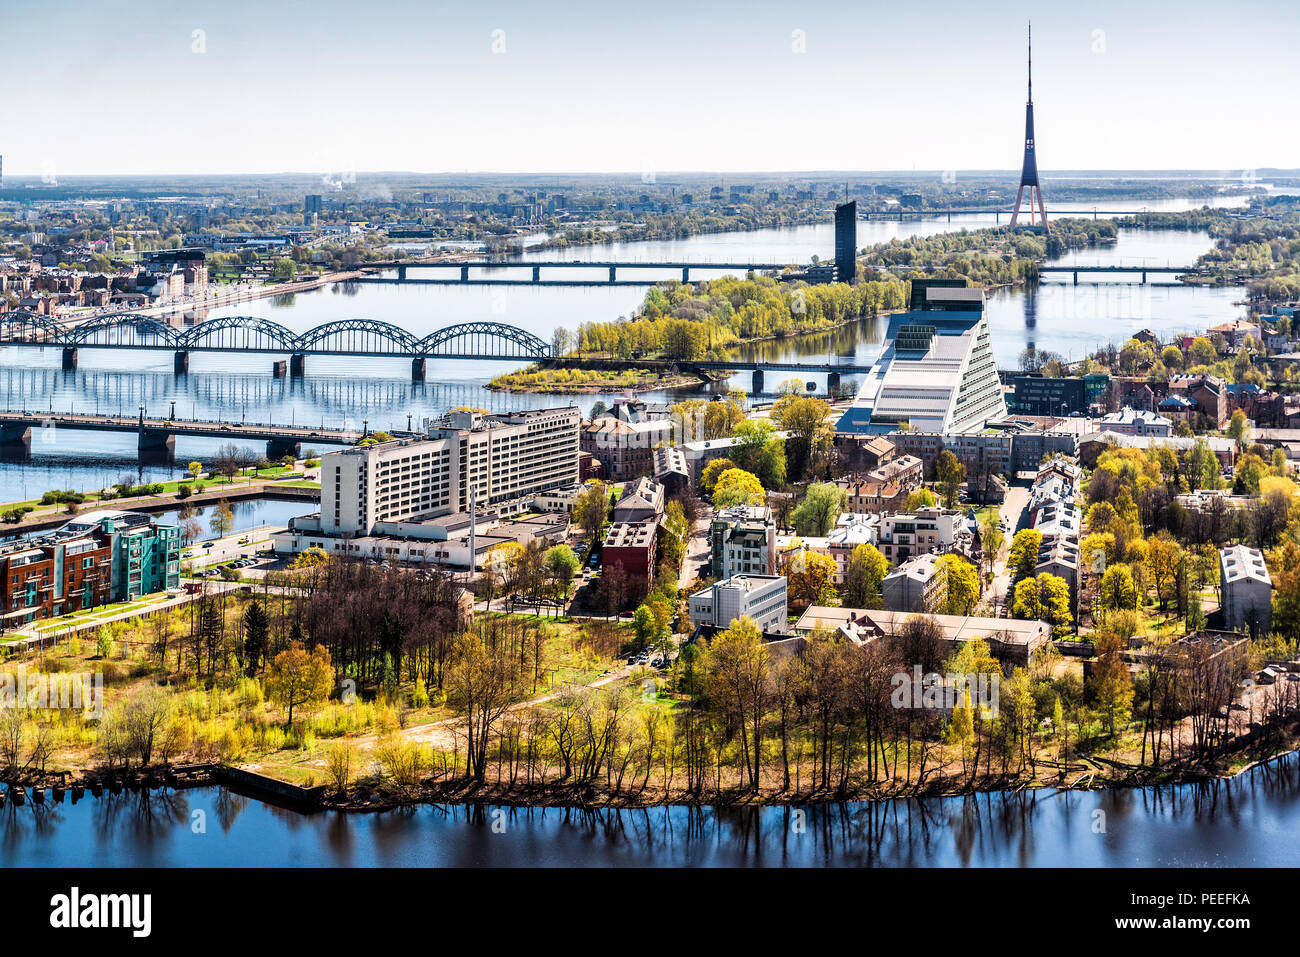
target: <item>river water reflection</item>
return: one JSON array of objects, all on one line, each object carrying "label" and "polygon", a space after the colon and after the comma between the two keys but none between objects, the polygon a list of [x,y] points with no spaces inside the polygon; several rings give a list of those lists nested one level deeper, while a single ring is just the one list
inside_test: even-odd
[{"label": "river water reflection", "polygon": [[1029,790],[944,798],[756,809],[667,807],[593,812],[550,808],[518,809],[493,806],[426,806],[362,815],[328,812],[306,815],[270,806],[219,787],[145,795],[127,793],[70,803],[5,807],[0,813],[0,863],[4,866],[513,866],[517,867],[702,866],[976,866],[1189,867],[1233,865],[1278,867],[1300,865],[1300,766],[1293,755],[1253,770],[1237,779],[1206,784],[1092,791]]}]

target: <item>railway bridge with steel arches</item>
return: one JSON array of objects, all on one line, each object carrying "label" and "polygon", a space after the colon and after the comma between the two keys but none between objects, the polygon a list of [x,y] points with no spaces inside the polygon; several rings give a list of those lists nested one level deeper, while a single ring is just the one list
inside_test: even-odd
[{"label": "railway bridge with steel arches", "polygon": [[181,329],[153,317],[135,314],[103,315],[72,326],[30,311],[0,313],[0,346],[43,347],[62,348],[62,367],[68,371],[77,369],[80,348],[105,349],[164,350],[174,352],[174,372],[187,373],[190,352],[210,352],[287,354],[290,359],[274,361],[272,371],[276,377],[304,375],[307,355],[331,355],[410,358],[413,379],[424,380],[426,359],[511,360],[539,361],[553,357],[550,345],[534,334],[508,324],[486,321],[461,322],[421,337],[379,319],[348,319],[331,321],[297,333],[270,319],[236,316],[209,319]]}]

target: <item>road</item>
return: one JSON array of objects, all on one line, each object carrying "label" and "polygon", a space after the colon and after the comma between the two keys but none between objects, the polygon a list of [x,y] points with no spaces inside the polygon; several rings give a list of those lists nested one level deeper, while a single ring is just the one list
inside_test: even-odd
[{"label": "road", "polygon": [[[260,552],[270,550],[270,537],[273,533],[286,530],[284,526],[263,525],[252,529],[234,532],[229,535],[204,542],[195,542],[183,550],[182,561],[190,564],[191,568],[197,570],[245,557],[254,557]],[[255,565],[240,571],[243,572],[259,570]]]},{"label": "road", "polygon": [[1011,586],[1011,577],[1006,566],[1006,560],[1014,533],[1022,528],[1027,527],[1030,519],[1028,509],[1031,489],[1027,482],[1019,482],[1011,485],[1002,504],[999,508],[999,513],[1008,526],[1003,546],[993,566],[994,578],[989,591],[989,600],[995,612],[1005,606],[1008,600]]},{"label": "road", "polygon": [[706,515],[694,523],[689,536],[679,578],[679,588],[684,591],[690,583],[699,577],[701,564],[710,556],[709,529],[713,513],[709,511]]},{"label": "road", "polygon": [[309,425],[299,426],[212,420],[193,420],[146,417],[66,411],[9,411],[0,411],[0,424],[38,429],[58,428],[129,432],[139,432],[142,426],[146,432],[240,439],[309,441],[313,439],[323,444],[353,445],[364,437],[362,431],[335,429]]}]

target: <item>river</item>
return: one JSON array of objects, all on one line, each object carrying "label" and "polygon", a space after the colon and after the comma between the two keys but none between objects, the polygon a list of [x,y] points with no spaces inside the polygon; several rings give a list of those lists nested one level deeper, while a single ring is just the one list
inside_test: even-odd
[{"label": "river", "polygon": [[9,805],[0,812],[0,865],[84,867],[286,866],[374,867],[419,866],[603,867],[618,866],[1082,867],[1117,868],[1237,866],[1280,867],[1300,865],[1300,767],[1293,754],[1231,780],[1203,784],[1089,791],[1032,790],[951,797],[757,809],[667,807],[591,812],[550,808],[436,805],[358,815],[329,812],[307,815],[261,803],[219,787],[87,798],[77,803]]},{"label": "river", "polygon": [[[134,416],[142,405],[151,414],[355,427],[402,428],[461,404],[502,410],[574,403],[588,411],[596,400],[608,402],[616,395],[557,396],[492,393],[482,387],[492,376],[518,366],[516,362],[429,361],[426,382],[411,383],[407,360],[309,356],[303,379],[272,379],[270,355],[191,354],[189,375],[174,376],[171,353],[81,349],[79,370],[63,373],[58,349],[0,348],[0,389],[6,409],[101,411]],[[420,335],[457,322],[485,320],[514,324],[549,340],[556,329],[631,315],[646,293],[640,287],[406,286],[345,283],[287,297],[246,302],[209,311],[209,316],[252,315],[270,318],[296,331],[339,318],[380,318]],[[998,362],[1007,368],[1028,345],[1078,359],[1105,341],[1122,340],[1145,326],[1160,334],[1199,331],[1240,314],[1241,289],[1196,289],[1113,281],[1072,285],[1067,275],[1034,288],[997,290],[987,305]],[[176,477],[186,462],[211,456],[221,442],[181,436],[176,439],[176,466],[137,464],[134,435],[36,430],[30,457],[0,463],[0,502],[32,498],[51,488],[95,489],[117,481],[123,471],[133,471],[140,482]],[[802,261],[833,253],[833,227],[830,223],[698,236],[687,239],[523,252],[523,259],[598,258],[623,260]],[[1114,246],[1069,253],[1062,263],[1184,265],[1211,246],[1206,233],[1165,230],[1122,230]],[[754,353],[770,358],[797,356],[813,361],[868,363],[878,352],[883,323],[868,320],[836,333],[755,345]],[[904,221],[872,220],[859,223],[859,246],[895,238],[991,225],[993,216],[947,218],[938,214]],[[1184,200],[1118,202],[1097,207],[1175,210],[1197,204]],[[1092,204],[1069,204],[1052,212],[1091,214]],[[743,374],[733,384],[748,390],[750,376]],[[808,378],[824,388],[824,374]],[[684,393],[651,393],[657,399]]]}]

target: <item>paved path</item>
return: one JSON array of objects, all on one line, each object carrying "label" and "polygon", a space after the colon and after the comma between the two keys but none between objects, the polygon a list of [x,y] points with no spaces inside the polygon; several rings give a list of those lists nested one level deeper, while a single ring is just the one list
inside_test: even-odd
[{"label": "paved path", "polygon": [[995,614],[1009,602],[1011,587],[1011,576],[1006,566],[1006,561],[1012,539],[1016,531],[1024,527],[1028,527],[1030,488],[1028,484],[1013,484],[1009,487],[1004,501],[998,511],[1008,526],[1003,547],[993,566],[994,578],[989,591],[989,600],[994,610]]},{"label": "paved path", "polygon": [[693,524],[688,540],[679,578],[679,588],[684,591],[690,583],[699,576],[701,563],[709,557],[710,547],[708,534],[712,516],[711,512]]}]

